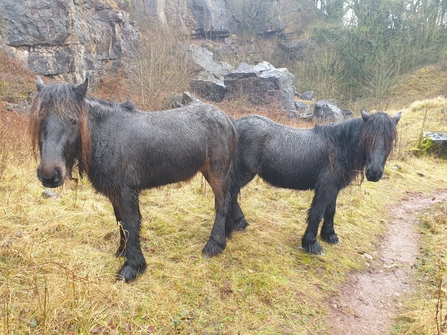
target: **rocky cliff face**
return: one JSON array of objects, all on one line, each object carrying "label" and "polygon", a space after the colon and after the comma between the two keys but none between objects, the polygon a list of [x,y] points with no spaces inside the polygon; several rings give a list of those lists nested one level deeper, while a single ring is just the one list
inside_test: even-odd
[{"label": "rocky cliff face", "polygon": [[[139,33],[130,20],[126,5],[123,0],[0,0],[0,47],[15,57],[37,74],[54,77],[65,81],[80,82],[87,76],[93,82],[107,73],[115,73],[122,69],[126,69],[129,59],[137,52],[139,41]],[[241,29],[250,29],[260,35],[269,36],[282,32],[286,27],[280,15],[283,0],[132,0],[131,4],[138,13],[146,15],[148,19],[165,23],[186,35],[196,38],[218,39],[227,37]]]},{"label": "rocky cliff face", "polygon": [[282,0],[137,0],[138,6],[144,9],[147,15],[151,17],[156,17],[161,22],[174,26],[181,32],[194,38],[209,38],[211,39],[228,37],[232,33],[236,33],[239,28],[248,28],[253,30],[260,35],[267,36],[282,32],[286,26],[280,15],[282,3]]},{"label": "rocky cliff face", "polygon": [[139,33],[129,19],[129,15],[124,9],[126,5],[117,1],[97,0],[88,1],[70,0],[32,0],[26,1],[2,0],[0,6],[0,46],[13,55],[37,74],[55,77],[65,80],[78,82],[87,76],[94,81],[108,72],[116,72],[126,64],[126,57],[130,57],[138,45]]}]

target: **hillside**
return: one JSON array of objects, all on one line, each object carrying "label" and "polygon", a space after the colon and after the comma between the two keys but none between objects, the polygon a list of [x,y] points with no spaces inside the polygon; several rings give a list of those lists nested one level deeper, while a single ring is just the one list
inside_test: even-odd
[{"label": "hillside", "polygon": [[405,105],[410,102],[438,97],[439,96],[447,96],[447,63],[443,63],[437,65],[424,67],[416,71],[412,74],[404,78],[400,84],[395,87],[392,91],[390,99],[394,103]]}]

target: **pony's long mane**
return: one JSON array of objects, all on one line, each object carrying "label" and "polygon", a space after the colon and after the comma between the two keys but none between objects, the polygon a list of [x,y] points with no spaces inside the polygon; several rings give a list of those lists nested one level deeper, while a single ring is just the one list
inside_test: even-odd
[{"label": "pony's long mane", "polygon": [[29,130],[33,149],[35,154],[40,151],[39,138],[42,122],[51,110],[63,118],[76,121],[76,125],[79,131],[81,147],[81,151],[76,157],[78,160],[78,166],[80,174],[85,171],[88,171],[91,160],[91,151],[92,144],[90,134],[88,127],[88,109],[84,97],[80,96],[73,85],[69,84],[59,84],[55,85],[48,85],[41,88],[35,95],[31,105],[30,114]]}]

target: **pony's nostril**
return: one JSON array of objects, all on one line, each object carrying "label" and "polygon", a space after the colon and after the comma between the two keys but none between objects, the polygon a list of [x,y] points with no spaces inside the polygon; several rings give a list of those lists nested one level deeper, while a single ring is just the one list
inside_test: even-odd
[{"label": "pony's nostril", "polygon": [[56,167],[54,173],[54,182],[58,182],[62,180],[62,172],[61,168]]}]

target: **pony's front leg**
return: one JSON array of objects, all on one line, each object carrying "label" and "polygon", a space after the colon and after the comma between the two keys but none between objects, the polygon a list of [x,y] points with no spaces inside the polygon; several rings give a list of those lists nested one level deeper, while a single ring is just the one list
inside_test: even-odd
[{"label": "pony's front leg", "polygon": [[120,243],[118,249],[115,254],[116,257],[126,257],[126,252],[127,236],[125,231],[124,231],[122,222],[123,222],[119,204],[115,199],[111,198],[110,200],[111,200],[113,207],[117,223],[119,227],[120,237]]},{"label": "pony's front leg", "polygon": [[[119,204],[120,212],[122,216],[122,221],[120,229],[121,238],[119,251],[123,247],[126,256],[126,260],[117,275],[117,279],[129,282],[135,279],[136,277],[144,272],[146,268],[146,262],[142,253],[140,245],[140,238],[141,216],[139,209],[138,193],[133,191],[125,195],[121,195],[118,200]],[[124,238],[124,247],[122,244]]]},{"label": "pony's front leg", "polygon": [[[231,204],[230,215],[232,215],[234,222],[234,229],[238,231],[244,231],[249,225],[241,208],[238,200],[238,196],[240,193],[240,189],[248,184],[256,175],[259,168],[258,166],[254,165],[241,164],[241,166],[244,166],[244,171],[238,171],[234,173],[238,176],[235,178],[236,182],[232,185],[231,194]],[[255,162],[259,162],[256,159]]]},{"label": "pony's front leg", "polygon": [[327,188],[323,189],[317,189],[316,187],[314,196],[311,207],[309,210],[307,220],[307,227],[304,235],[302,239],[302,246],[305,251],[312,254],[324,254],[321,246],[317,240],[318,227],[328,206],[329,206],[338,193],[337,190],[333,189],[332,190]]},{"label": "pony's front leg", "polygon": [[235,194],[231,194],[230,204],[227,217],[226,224],[226,237],[230,237],[233,231],[233,230],[240,231],[244,231],[249,224],[248,224],[238,202],[237,193]]},{"label": "pony's front leg", "polygon": [[332,244],[338,244],[339,240],[334,228],[334,217],[336,210],[336,203],[337,195],[330,203],[327,207],[324,213],[324,219],[321,231],[321,238],[325,241]]},{"label": "pony's front leg", "polygon": [[235,230],[240,231],[244,231],[249,225],[246,219],[245,220],[245,216],[242,211],[239,204],[236,199],[236,206],[237,206],[235,214],[235,222],[236,222],[235,226]]}]

